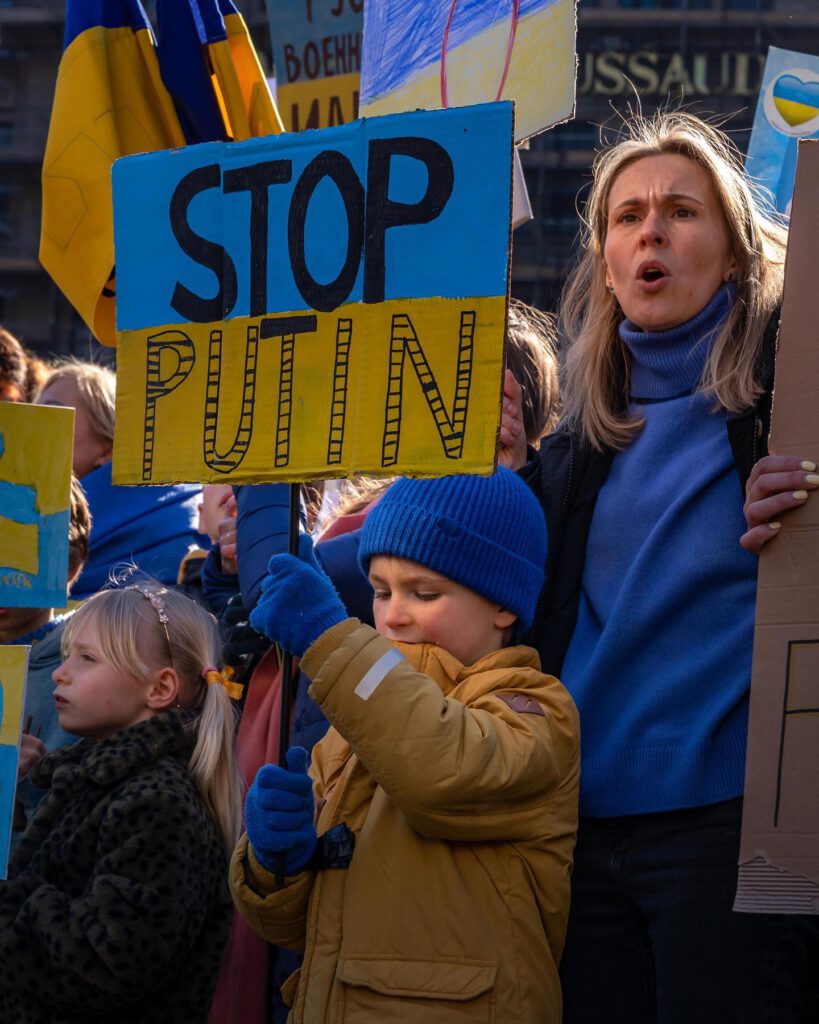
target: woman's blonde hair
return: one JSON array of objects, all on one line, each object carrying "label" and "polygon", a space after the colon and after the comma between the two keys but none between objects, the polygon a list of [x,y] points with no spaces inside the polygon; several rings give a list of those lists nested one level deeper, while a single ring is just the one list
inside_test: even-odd
[{"label": "woman's blonde hair", "polygon": [[561,327],[570,344],[566,355],[563,381],[564,421],[597,448],[620,448],[629,443],[643,422],[628,414],[630,356],[618,333],[623,314],[615,298],[606,287],[604,253],[607,229],[608,198],[615,179],[628,166],[645,157],[667,154],[683,155],[707,171],[724,214],[737,272],[737,298],[728,319],[711,347],[700,384],[701,391],[715,399],[724,409],[737,412],[750,408],[763,390],[755,373],[765,327],[781,298],[787,233],[782,224],[764,211],[760,193],[746,176],[736,146],[720,128],[686,111],[659,111],[648,118],[639,114],[626,120],[623,139],[598,153],[593,166],[593,181],[582,219],[582,256],[567,285],[561,305]]},{"label": "woman's blonde hair", "polygon": [[97,364],[69,358],[53,365],[40,383],[37,394],[38,399],[49,386],[59,380],[69,380],[75,383],[83,409],[95,434],[108,443],[113,444],[115,423],[115,410],[116,376],[112,370]]},{"label": "woman's blonde hair", "polygon": [[[78,629],[85,623],[93,623],[102,656],[105,661],[141,680],[146,679],[152,668],[171,664],[180,679],[179,702],[180,707],[199,711],[187,726],[193,734],[194,748],[188,767],[209,812],[220,830],[228,853],[232,852],[241,830],[242,790],[234,752],[235,712],[225,689],[217,683],[207,684],[202,670],[215,665],[220,642],[215,618],[184,595],[166,589],[154,581],[143,581],[135,585],[104,590],[90,597],[67,621],[62,641],[64,657]],[[168,618],[163,626],[160,611]]]}]

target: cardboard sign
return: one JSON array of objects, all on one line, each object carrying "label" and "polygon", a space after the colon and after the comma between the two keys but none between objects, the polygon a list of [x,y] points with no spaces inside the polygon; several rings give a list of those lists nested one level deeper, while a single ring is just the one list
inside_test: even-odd
[{"label": "cardboard sign", "polygon": [[746,163],[748,174],[773,195],[775,207],[780,213],[789,214],[796,170],[798,140],[819,137],[819,56],[811,55],[769,47]]},{"label": "cardboard sign", "polygon": [[66,603],[68,563],[68,539],[74,410],[3,402],[0,406],[0,605],[33,608],[63,607]]},{"label": "cardboard sign", "polygon": [[0,647],[0,878],[6,879],[11,837],[21,734],[27,669],[30,646],[4,645]]},{"label": "cardboard sign", "polygon": [[330,127],[350,122],[358,116],[362,36],[362,13],[364,0],[266,0],[277,85],[277,103],[287,131]]},{"label": "cardboard sign", "polygon": [[[760,557],[742,837],[736,911],[819,914],[819,775],[816,752],[819,745],[819,500],[814,495],[801,507],[782,516],[781,534],[765,547]],[[813,390],[819,371],[819,333],[816,316],[816,254],[819,249],[819,141],[801,142],[786,267],[784,297],[776,364],[776,375],[770,447],[778,454],[790,454],[819,463],[819,408]]]},{"label": "cardboard sign", "polygon": [[575,103],[576,55],[576,0],[460,0],[380,0],[366,5],[361,84],[361,113],[370,116],[410,110],[443,108],[513,98],[516,105],[516,141],[520,141],[573,116]]},{"label": "cardboard sign", "polygon": [[313,132],[228,144],[212,144],[122,160],[113,167],[118,282],[118,362],[114,481],[121,484],[221,481],[297,480],[365,473],[425,475],[492,471],[498,430],[509,263],[513,113],[511,102],[464,109],[399,115]]}]

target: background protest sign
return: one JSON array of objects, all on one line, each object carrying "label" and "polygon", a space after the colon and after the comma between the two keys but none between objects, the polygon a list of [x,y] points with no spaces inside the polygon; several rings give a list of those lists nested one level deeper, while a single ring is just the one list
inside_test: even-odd
[{"label": "background protest sign", "polygon": [[37,608],[62,607],[66,604],[69,516],[74,410],[69,409],[4,402],[0,405],[0,605]]},{"label": "background protest sign", "polygon": [[[783,516],[780,534],[760,555],[744,806],[736,911],[819,914],[819,773],[816,769],[816,751],[819,740],[819,504],[813,499]],[[819,141],[801,142],[786,265],[784,297],[776,361],[776,378],[770,446],[778,454],[796,455],[819,463],[819,410],[813,390],[819,371],[816,318],[816,255],[819,245]]]},{"label": "background protest sign", "polygon": [[358,116],[363,15],[364,0],[267,0],[268,17],[277,84],[277,103],[287,131],[330,127],[350,122]]},{"label": "background protest sign", "polygon": [[118,282],[118,367],[114,481],[121,484],[220,481],[296,480],[364,473],[425,475],[492,471],[499,421],[509,261],[513,111],[509,102],[461,109],[396,115],[318,131],[127,158],[113,167]]},{"label": "background protest sign", "polygon": [[2,645],[0,649],[0,878],[6,879],[11,836],[16,785],[28,658],[31,647],[23,645]]},{"label": "background protest sign", "polygon": [[773,194],[778,212],[789,214],[793,190],[799,139],[819,138],[819,57],[770,46],[768,53],[746,161],[746,169],[751,176]]},{"label": "background protest sign", "polygon": [[517,0],[507,3],[484,0],[380,0],[366,5],[361,85],[361,113],[372,116],[422,108],[431,109],[505,99],[515,100],[515,137],[518,142],[573,116],[575,103],[576,55],[576,0]]}]

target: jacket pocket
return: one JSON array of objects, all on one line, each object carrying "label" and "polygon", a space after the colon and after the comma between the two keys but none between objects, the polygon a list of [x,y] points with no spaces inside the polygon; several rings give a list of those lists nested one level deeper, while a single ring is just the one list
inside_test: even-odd
[{"label": "jacket pocket", "polygon": [[437,1024],[442,1021],[448,1024],[491,1024],[494,1020],[496,963],[476,960],[412,960],[384,957],[339,959],[335,976],[340,990],[340,1020],[354,1024],[383,1024],[387,1020],[392,1024]]},{"label": "jacket pocket", "polygon": [[282,1001],[286,1007],[292,1008],[295,1002],[296,997],[300,980],[301,968],[298,968],[287,977],[280,987],[280,992]]}]

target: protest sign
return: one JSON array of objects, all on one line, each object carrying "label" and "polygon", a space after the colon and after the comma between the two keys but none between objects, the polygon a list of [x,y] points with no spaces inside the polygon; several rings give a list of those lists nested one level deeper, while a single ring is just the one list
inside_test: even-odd
[{"label": "protest sign", "polygon": [[499,420],[509,261],[513,110],[510,102],[449,111],[422,112],[365,120],[331,129],[129,158],[114,165],[115,231],[118,281],[118,367],[114,481],[121,484],[220,481],[296,480],[367,473],[424,475],[492,471]]},{"label": "protest sign", "polygon": [[287,131],[323,128],[347,123],[357,118],[359,99],[363,0],[266,0],[277,85],[277,102]]},{"label": "protest sign", "polygon": [[40,608],[63,607],[66,603],[69,516],[74,410],[3,402],[0,406],[0,606]]},{"label": "protest sign", "polygon": [[6,879],[11,837],[24,703],[26,675],[30,647],[23,645],[2,645],[0,649],[0,878]]},{"label": "protest sign", "polygon": [[789,214],[794,182],[799,139],[819,138],[819,57],[770,46],[768,53],[746,161],[746,168],[750,176],[772,193],[776,208],[780,213]]},{"label": "protest sign", "polygon": [[431,109],[505,99],[515,99],[515,137],[518,142],[573,116],[575,103],[576,55],[576,0],[511,0],[507,3],[487,0],[381,0],[366,5],[361,77],[361,113],[370,116],[422,108]]},{"label": "protest sign", "polygon": [[[781,533],[765,547],[760,557],[739,878],[735,907],[736,911],[819,914],[819,774],[816,769],[816,751],[819,740],[819,501],[814,497],[782,517]],[[796,455],[819,464],[819,410],[813,388],[819,371],[816,318],[816,254],[819,244],[819,141],[801,142],[786,266],[784,297],[776,362],[776,378],[770,446],[777,454]]]}]

